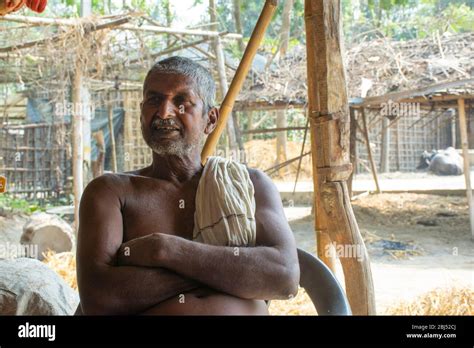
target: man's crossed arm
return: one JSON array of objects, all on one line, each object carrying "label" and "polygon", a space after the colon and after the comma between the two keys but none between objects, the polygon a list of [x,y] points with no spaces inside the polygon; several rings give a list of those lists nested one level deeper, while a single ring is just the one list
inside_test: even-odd
[{"label": "man's crossed arm", "polygon": [[[203,285],[244,299],[284,299],[296,294],[299,280],[299,269],[294,239],[285,217],[279,194],[270,179],[260,172],[250,169],[251,178],[255,188],[257,234],[256,247],[244,247],[238,248],[206,245],[171,235],[156,233],[121,244],[123,236],[121,211],[121,204],[116,192],[117,183],[113,177],[104,177],[91,183],[85,191],[81,204],[81,223],[78,246],[78,277],[82,306],[85,314],[128,314],[139,313],[175,295]],[[115,206],[111,206],[111,201],[115,201]]]}]

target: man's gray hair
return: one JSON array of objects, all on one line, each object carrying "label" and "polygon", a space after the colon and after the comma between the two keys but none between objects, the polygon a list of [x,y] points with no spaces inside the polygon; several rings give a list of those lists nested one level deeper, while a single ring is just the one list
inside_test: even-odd
[{"label": "man's gray hair", "polygon": [[186,76],[190,78],[194,81],[198,96],[202,99],[204,106],[204,113],[207,113],[214,106],[216,91],[215,83],[211,74],[208,69],[188,58],[177,56],[173,56],[157,62],[149,70],[145,79],[145,84],[151,74],[156,72],[168,74],[178,74]]}]

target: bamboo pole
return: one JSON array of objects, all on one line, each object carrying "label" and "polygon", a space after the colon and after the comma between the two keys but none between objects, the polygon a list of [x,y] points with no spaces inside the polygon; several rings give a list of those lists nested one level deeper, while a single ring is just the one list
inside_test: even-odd
[{"label": "bamboo pole", "polygon": [[461,97],[458,101],[458,106],[459,120],[461,143],[463,153],[464,165],[464,173],[466,185],[466,192],[469,208],[470,223],[471,231],[471,235],[474,240],[474,206],[470,176],[469,149],[468,143],[467,128],[467,124],[465,112],[465,101]]},{"label": "bamboo pole", "polygon": [[371,169],[375,184],[377,193],[381,193],[381,190],[379,184],[376,166],[374,161],[370,144],[368,129],[365,111],[364,107],[360,109],[363,123],[363,130],[365,141],[367,147],[367,151]]},{"label": "bamboo pole", "polygon": [[308,94],[313,171],[315,222],[315,230],[318,243],[318,256],[328,258],[323,260],[330,266],[334,258],[332,242],[344,248],[348,246],[357,249],[357,257],[345,252],[339,257],[344,273],[346,291],[353,313],[357,315],[366,315],[375,314],[375,298],[369,258],[353,212],[347,187],[347,181],[352,171],[349,152],[349,110],[342,49],[341,0],[305,0],[305,15],[308,83]]},{"label": "bamboo pole", "polygon": [[108,112],[108,122],[110,135],[111,143],[112,163],[112,168],[115,174],[118,171],[117,166],[116,147],[114,130],[113,119],[113,105],[109,103]]},{"label": "bamboo pole", "polygon": [[208,137],[201,154],[201,162],[205,164],[208,156],[210,156],[215,150],[218,140],[224,129],[227,122],[227,119],[231,112],[236,99],[241,89],[261,41],[268,26],[277,7],[278,0],[266,0],[264,7],[255,27],[238,68],[220,108],[220,115],[215,129]]}]

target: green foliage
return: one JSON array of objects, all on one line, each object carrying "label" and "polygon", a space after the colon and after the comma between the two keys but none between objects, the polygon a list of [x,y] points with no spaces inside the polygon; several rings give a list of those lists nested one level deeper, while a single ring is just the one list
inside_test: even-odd
[{"label": "green foliage", "polygon": [[43,209],[35,202],[29,202],[23,199],[13,198],[7,195],[3,194],[0,197],[0,209],[11,212],[16,213],[30,214],[34,212]]},{"label": "green foliage", "polygon": [[72,197],[65,198],[61,198],[58,200],[53,201],[45,200],[37,201],[39,200],[31,200],[31,201],[19,198],[16,198],[8,194],[0,194],[0,210],[12,213],[31,214],[37,211],[41,211],[43,212],[50,208],[55,206],[70,205],[72,202]]},{"label": "green foliage", "polygon": [[356,42],[362,39],[368,40],[383,36],[398,40],[403,40],[426,37],[436,32],[443,33],[447,31],[454,33],[470,31],[474,30],[474,2],[470,0],[455,0],[451,1],[445,0],[342,0],[344,33],[348,42]]}]

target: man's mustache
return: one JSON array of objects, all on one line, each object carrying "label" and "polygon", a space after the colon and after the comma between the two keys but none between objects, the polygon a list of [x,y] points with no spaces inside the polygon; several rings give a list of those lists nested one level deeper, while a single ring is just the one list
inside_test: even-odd
[{"label": "man's mustache", "polygon": [[175,121],[172,119],[165,119],[157,118],[153,120],[151,124],[151,128],[155,128],[154,129],[158,128],[169,127],[179,129],[181,129],[180,125]]}]

